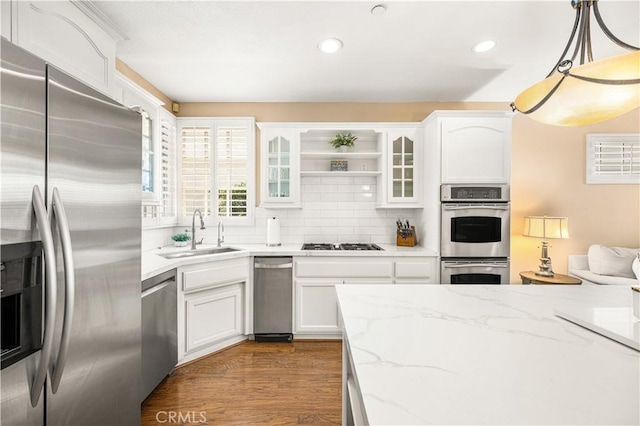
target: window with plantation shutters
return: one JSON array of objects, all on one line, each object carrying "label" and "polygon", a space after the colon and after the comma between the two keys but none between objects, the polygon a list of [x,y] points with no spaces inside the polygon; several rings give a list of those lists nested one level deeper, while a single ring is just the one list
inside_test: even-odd
[{"label": "window with plantation shutters", "polygon": [[248,213],[247,206],[247,188],[249,176],[249,134],[251,129],[248,130],[246,121],[220,122],[217,127],[216,138],[216,159],[215,178],[217,198],[217,214],[219,218],[232,217],[246,217]]},{"label": "window with plantation shutters", "polygon": [[185,223],[185,218],[191,218],[195,209],[200,209],[205,216],[213,216],[215,220],[220,220],[230,224],[251,224],[254,192],[253,180],[254,120],[245,118],[216,118],[198,119],[178,119],[181,145],[180,174],[180,213]]},{"label": "window with plantation shutters", "polygon": [[197,208],[205,215],[210,215],[211,195],[211,160],[212,130],[210,125],[183,125],[180,130],[181,150],[181,216],[191,216]]},{"label": "window with plantation shutters", "polygon": [[175,192],[176,182],[176,172],[175,125],[173,122],[166,119],[162,119],[160,124],[161,138],[161,157],[160,161],[161,175],[161,211],[159,216],[164,217],[176,217],[176,210],[175,206],[176,202]]},{"label": "window with plantation shutters", "polygon": [[640,184],[640,135],[636,134],[587,134],[586,179],[587,184]]}]

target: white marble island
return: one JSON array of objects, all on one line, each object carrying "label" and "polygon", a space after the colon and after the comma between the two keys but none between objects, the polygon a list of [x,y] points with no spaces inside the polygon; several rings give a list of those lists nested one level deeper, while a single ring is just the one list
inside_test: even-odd
[{"label": "white marble island", "polygon": [[628,287],[541,286],[357,285],[336,287],[344,327],[345,367],[349,369],[349,384],[342,397],[351,398],[351,404],[343,404],[364,424],[394,425],[405,424],[486,424],[533,425],[640,424],[640,352],[554,316],[554,309],[591,306],[606,307],[631,307],[631,291]]}]

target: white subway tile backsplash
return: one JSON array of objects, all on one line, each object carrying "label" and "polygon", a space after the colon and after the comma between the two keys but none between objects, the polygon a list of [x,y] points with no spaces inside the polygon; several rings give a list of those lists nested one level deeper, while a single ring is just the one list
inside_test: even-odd
[{"label": "white subway tile backsplash", "polygon": [[[396,233],[395,219],[409,220],[413,225],[421,210],[415,209],[376,209],[377,184],[375,177],[353,177],[335,176],[317,177],[306,176],[301,179],[301,191],[302,209],[271,209],[259,207],[255,211],[255,222],[253,226],[228,226],[225,232],[225,245],[247,243],[266,243],[267,218],[274,216],[280,218],[281,232],[281,243],[286,244],[301,244],[305,242],[325,242],[329,243],[352,242],[395,243]],[[183,232],[185,228],[190,228],[190,224],[173,228],[143,230],[143,250],[149,250],[172,244],[170,237],[174,232]],[[217,237],[217,228],[212,226],[205,230],[198,230],[198,239],[205,237],[205,243],[215,244]]]}]

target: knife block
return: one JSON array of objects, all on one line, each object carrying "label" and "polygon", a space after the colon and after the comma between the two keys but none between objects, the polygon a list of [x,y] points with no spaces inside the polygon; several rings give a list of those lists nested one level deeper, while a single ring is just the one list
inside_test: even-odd
[{"label": "knife block", "polygon": [[407,232],[400,232],[398,229],[397,233],[396,244],[398,246],[403,246],[412,247],[417,245],[417,242],[415,226],[411,226],[409,230],[404,230]]}]

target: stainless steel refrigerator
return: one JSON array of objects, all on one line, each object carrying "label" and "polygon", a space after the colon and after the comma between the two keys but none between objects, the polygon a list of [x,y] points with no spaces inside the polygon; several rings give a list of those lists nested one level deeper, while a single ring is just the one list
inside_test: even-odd
[{"label": "stainless steel refrigerator", "polygon": [[140,376],[141,302],[140,298],[141,202],[141,119],[139,115],[12,44],[2,38],[0,88],[1,117],[0,162],[0,247],[2,282],[2,336],[1,419],[3,425],[138,425],[140,421]]}]

